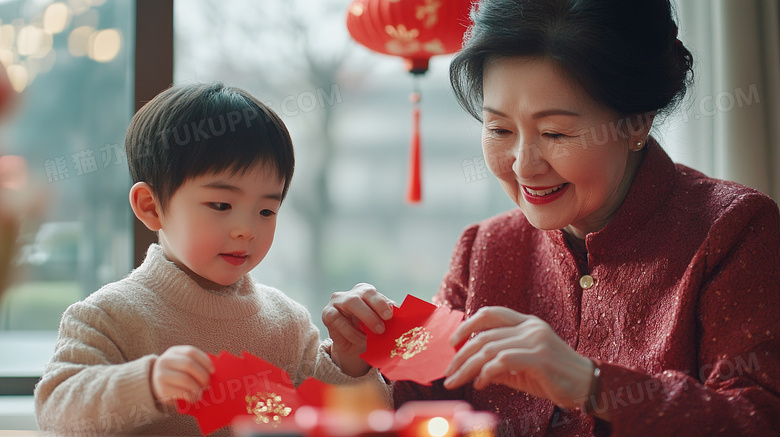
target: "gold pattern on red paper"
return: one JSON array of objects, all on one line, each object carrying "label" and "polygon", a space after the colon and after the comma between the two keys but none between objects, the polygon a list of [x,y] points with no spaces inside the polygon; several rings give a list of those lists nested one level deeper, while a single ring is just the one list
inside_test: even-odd
[{"label": "gold pattern on red paper", "polygon": [[400,355],[402,359],[407,360],[426,350],[429,343],[432,337],[432,333],[423,327],[416,327],[403,334],[395,340],[396,346],[391,352],[390,357],[393,358]]},{"label": "gold pattern on red paper", "polygon": [[247,406],[247,413],[255,415],[254,421],[259,424],[271,424],[275,427],[279,425],[283,417],[287,417],[291,413],[292,409],[286,406],[282,401],[282,397],[272,392],[268,393],[258,393],[253,396],[246,396]]}]

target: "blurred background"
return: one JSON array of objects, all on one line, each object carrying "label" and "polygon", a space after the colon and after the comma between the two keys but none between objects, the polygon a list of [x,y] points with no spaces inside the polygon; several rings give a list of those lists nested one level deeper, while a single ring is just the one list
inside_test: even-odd
[{"label": "blurred background", "polygon": [[[250,91],[277,112],[289,128],[296,150],[297,166],[289,194],[280,212],[275,243],[265,260],[252,272],[258,281],[278,288],[310,309],[314,322],[322,328],[320,313],[332,292],[350,289],[356,282],[369,282],[399,303],[407,293],[429,299],[437,290],[460,232],[469,224],[514,207],[485,166],[480,147],[480,125],[458,108],[447,82],[449,56],[433,57],[429,72],[420,78],[423,202],[413,207],[404,202],[411,121],[409,94],[414,85],[400,58],[373,53],[351,40],[344,24],[349,0],[62,0],[0,0],[0,59],[19,98],[0,126],[0,154],[24,156],[31,181],[44,188],[47,200],[42,214],[22,220],[12,280],[0,302],[0,429],[34,429],[31,390],[52,353],[61,313],[72,303],[130,272],[146,249],[150,236],[139,234],[127,200],[130,180],[123,146],[125,131],[135,109],[171,83],[218,80]],[[665,139],[672,158],[718,177],[735,179],[778,197],[777,156],[742,152],[723,157],[717,150],[718,122],[725,117],[761,118],[763,124],[779,124],[776,108],[765,113],[761,105],[778,97],[777,78],[763,70],[756,75],[722,81],[716,50],[704,45],[717,30],[700,15],[704,2],[682,1],[680,38],[698,54],[697,74],[704,80],[688,104],[655,133]],[[777,31],[777,1],[756,1],[753,9],[770,6],[775,13],[763,24]],[[736,159],[745,161],[740,172],[730,173]],[[754,179],[756,162],[763,166],[760,179]]]}]

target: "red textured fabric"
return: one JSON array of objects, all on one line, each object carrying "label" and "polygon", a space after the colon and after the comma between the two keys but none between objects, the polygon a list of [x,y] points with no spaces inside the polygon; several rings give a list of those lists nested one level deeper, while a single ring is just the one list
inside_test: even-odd
[{"label": "red textured fabric", "polygon": [[[780,217],[776,203],[761,193],[735,183],[712,179],[684,166],[674,164],[656,142],[651,140],[629,193],[614,217],[604,229],[586,236],[587,257],[572,251],[561,231],[541,231],[532,227],[517,209],[466,228],[459,241],[436,301],[464,311],[469,316],[482,306],[501,305],[542,318],[579,354],[598,360],[601,367],[601,393],[612,416],[611,424],[584,415],[578,410],[561,410],[548,401],[500,385],[476,391],[469,386],[453,391],[444,390],[439,380],[431,388],[398,381],[393,388],[397,407],[412,399],[465,399],[478,409],[496,412],[503,420],[499,434],[509,436],[536,435],[562,436],[583,435],[642,436],[679,435],[777,435],[780,428],[780,243]],[[578,279],[588,273],[596,280],[592,287],[583,291]]]}]

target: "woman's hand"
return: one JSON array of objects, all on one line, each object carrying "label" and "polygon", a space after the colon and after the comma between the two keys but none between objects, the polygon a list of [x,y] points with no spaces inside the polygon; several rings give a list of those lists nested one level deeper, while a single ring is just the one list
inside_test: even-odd
[{"label": "woman's hand", "polygon": [[330,337],[333,341],[331,356],[335,364],[339,366],[345,374],[355,377],[362,376],[370,370],[370,365],[360,358],[359,354],[366,350],[366,336],[359,326],[360,322],[377,334],[384,333],[384,321],[393,317],[393,302],[379,292],[370,284],[361,283],[354,286],[350,291],[333,293],[329,302],[322,312],[322,319],[329,332]]},{"label": "woman's hand", "polygon": [[481,389],[491,384],[502,384],[552,401],[563,408],[573,408],[582,405],[582,400],[590,395],[594,366],[590,360],[580,355],[565,343],[552,329],[549,325],[537,317],[523,314],[504,307],[483,307],[470,318],[461,324],[451,338],[451,343],[455,346],[465,343],[453,359],[446,372],[445,388],[451,389],[461,386],[473,380],[474,389]]},{"label": "woman's hand", "polygon": [[157,402],[164,405],[175,405],[177,399],[181,398],[194,402],[198,400],[202,394],[202,388],[208,386],[211,375],[214,371],[213,363],[207,354],[194,346],[180,345],[171,347],[158,357],[152,369],[151,377],[152,392]]}]

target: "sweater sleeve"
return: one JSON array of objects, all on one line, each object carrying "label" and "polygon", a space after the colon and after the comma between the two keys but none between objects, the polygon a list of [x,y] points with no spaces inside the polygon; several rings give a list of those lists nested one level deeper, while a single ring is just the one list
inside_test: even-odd
[{"label": "sweater sleeve", "polygon": [[39,427],[43,430],[69,434],[90,432],[94,434],[121,433],[162,420],[165,415],[156,408],[149,381],[150,375],[156,356],[149,355],[133,361],[126,362],[117,341],[122,335],[109,315],[99,307],[86,302],[80,302],[70,306],[63,315],[54,354],[35,390],[36,413]]},{"label": "sweater sleeve", "polygon": [[776,204],[764,196],[752,195],[734,203],[714,225],[709,237],[692,262],[700,266],[702,280],[697,302],[698,320],[698,374],[669,370],[653,376],[627,367],[601,362],[600,395],[602,407],[610,409],[612,436],[665,435],[671,428],[679,435],[774,435],[780,427],[780,320],[775,313],[780,306],[780,220]]},{"label": "sweater sleeve", "polygon": [[[469,270],[472,248],[478,229],[478,225],[473,225],[465,230],[459,239],[451,259],[449,271],[445,275],[439,291],[432,301],[438,305],[444,305],[457,310],[465,310],[470,275]],[[395,408],[399,408],[405,402],[415,400],[446,400],[463,399],[465,386],[454,390],[446,390],[442,384],[443,380],[438,380],[433,382],[431,386],[426,386],[408,381],[393,381],[393,396]]]}]

